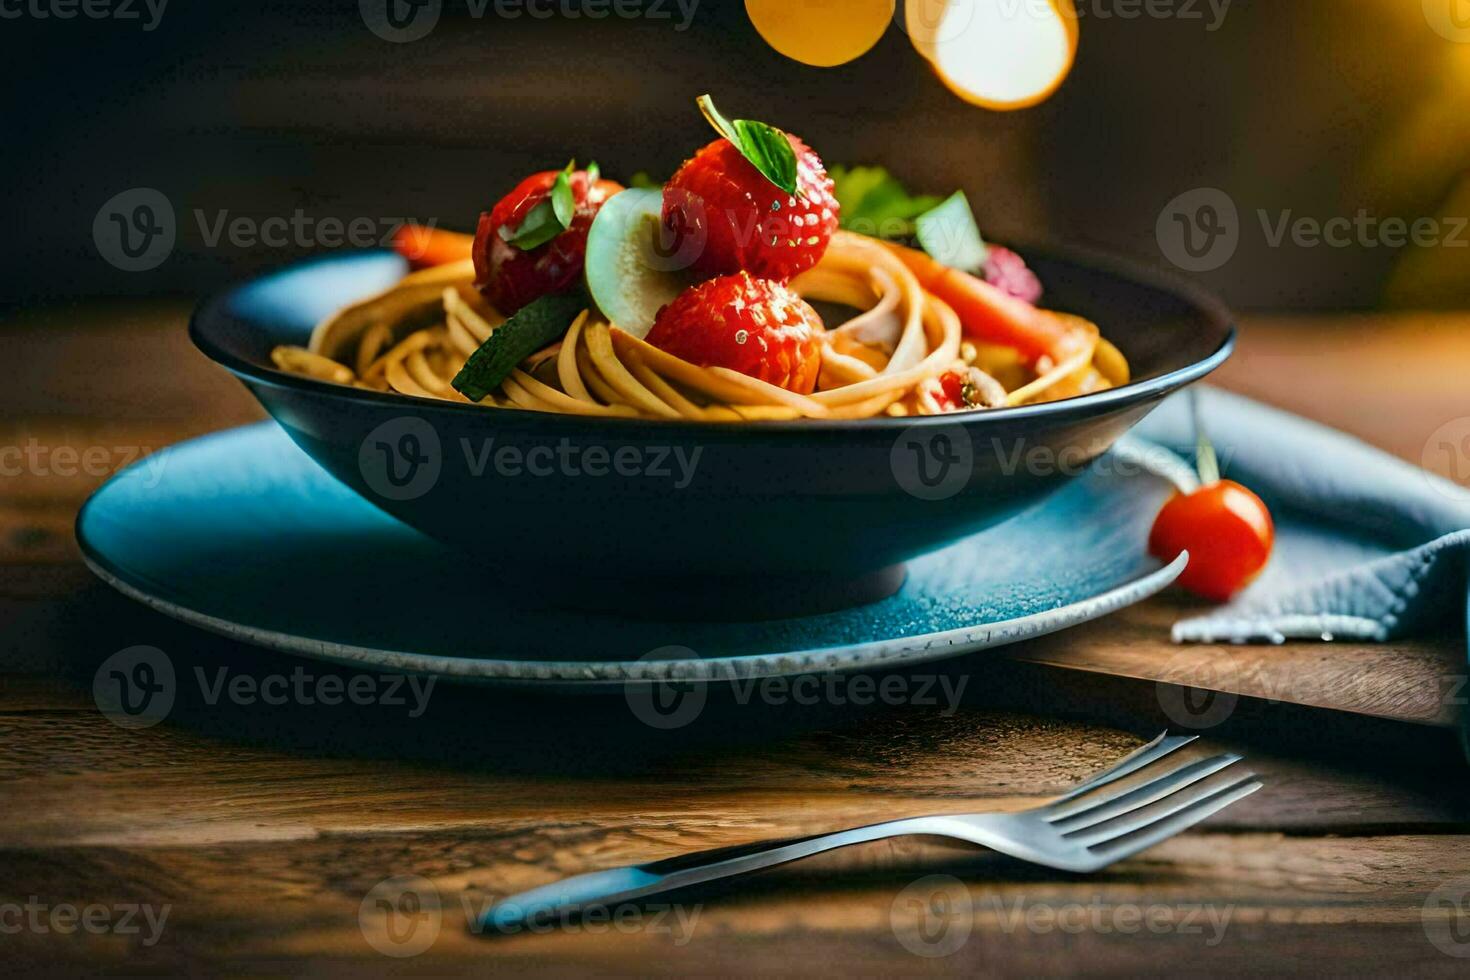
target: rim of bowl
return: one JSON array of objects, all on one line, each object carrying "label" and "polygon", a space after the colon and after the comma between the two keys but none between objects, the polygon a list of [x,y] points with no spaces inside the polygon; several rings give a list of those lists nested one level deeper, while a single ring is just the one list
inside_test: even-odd
[{"label": "rim of bowl", "polygon": [[[1017,251],[1088,268],[1122,280],[1174,295],[1225,331],[1220,343],[1210,355],[1169,372],[1099,392],[1045,403],[933,416],[880,416],[864,419],[802,419],[775,421],[710,422],[700,420],[577,416],[515,408],[496,408],[491,418],[510,412],[516,419],[571,423],[576,429],[654,426],[704,431],[761,433],[877,430],[1021,420],[1055,415],[1061,419],[1134,404],[1164,395],[1208,376],[1233,354],[1239,332],[1233,316],[1223,301],[1197,285],[1165,270],[1102,251],[1078,247],[1031,246],[1021,242]],[[275,367],[236,356],[215,341],[205,323],[228,315],[227,308],[238,294],[259,282],[284,272],[371,253],[391,254],[390,249],[342,250],[284,265],[209,296],[191,314],[188,331],[192,343],[211,360],[251,383],[330,395],[349,402],[372,405],[413,405],[486,417],[489,410],[479,405],[350,387],[286,372]]]}]

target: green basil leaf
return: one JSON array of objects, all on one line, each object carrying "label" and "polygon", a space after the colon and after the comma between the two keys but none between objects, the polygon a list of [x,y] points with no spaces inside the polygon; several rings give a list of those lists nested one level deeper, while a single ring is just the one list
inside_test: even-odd
[{"label": "green basil leaf", "polygon": [[498,232],[502,240],[524,251],[534,250],[548,243],[570,227],[575,217],[576,205],[575,196],[569,181],[576,168],[574,160],[557,176],[548,199],[535,206],[526,216],[518,227],[502,226]]},{"label": "green basil leaf", "polygon": [[772,183],[788,194],[795,195],[798,189],[798,165],[795,151],[784,132],[765,123],[749,120],[730,121],[719,112],[710,96],[706,94],[697,99],[700,109],[717,132],[731,142],[756,169]]},{"label": "green basil leaf", "polygon": [[916,219],[916,234],[920,244],[929,255],[946,266],[975,274],[982,270],[988,257],[988,248],[980,234],[973,212],[963,191],[958,191],[937,207]]},{"label": "green basil leaf", "polygon": [[557,177],[552,189],[551,198],[554,212],[563,229],[569,228],[575,216],[576,206],[575,196],[570,182],[575,166],[574,160]]},{"label": "green basil leaf", "polygon": [[533,250],[549,242],[565,231],[567,226],[560,221],[551,200],[549,199],[538,204],[531,210],[518,228],[513,229],[508,225],[504,226],[498,231],[503,240],[524,251]]},{"label": "green basil leaf", "polygon": [[601,179],[600,168],[596,161],[592,161],[587,168],[588,180],[589,187],[596,184]]},{"label": "green basil leaf", "polygon": [[501,385],[516,367],[529,356],[553,343],[564,335],[572,323],[591,303],[580,289],[572,292],[541,297],[526,306],[499,326],[470,357],[451,383],[454,388],[472,401],[479,402]]}]

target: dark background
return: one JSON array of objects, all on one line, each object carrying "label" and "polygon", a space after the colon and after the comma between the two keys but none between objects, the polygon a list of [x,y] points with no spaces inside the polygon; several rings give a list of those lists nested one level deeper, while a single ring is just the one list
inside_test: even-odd
[{"label": "dark background", "polygon": [[[10,233],[0,237],[0,302],[10,306],[90,296],[198,293],[321,247],[310,233],[281,248],[208,242],[196,211],[211,225],[223,217],[367,218],[381,228],[405,216],[465,229],[525,172],[594,156],[614,178],[645,169],[662,178],[711,135],[692,105],[697,93],[714,92],[728,113],[767,120],[805,137],[831,163],[884,163],[917,190],[967,189],[989,238],[1074,242],[1163,263],[1154,226],[1165,203],[1193,187],[1221,187],[1239,204],[1242,244],[1230,263],[1197,277],[1243,309],[1470,306],[1470,248],[1270,247],[1257,214],[1352,218],[1362,207],[1383,218],[1470,215],[1470,44],[1450,42],[1429,28],[1419,0],[1234,0],[1219,31],[1203,20],[1121,18],[1115,0],[1085,0],[1077,67],[1057,96],[1037,109],[1002,115],[967,106],[944,89],[896,26],[869,55],[838,69],[818,70],[787,60],[766,46],[733,0],[701,0],[687,31],[672,0],[669,19],[503,18],[470,16],[467,0],[446,0],[439,26],[423,40],[390,44],[368,31],[356,1],[235,3],[171,0],[153,32],[139,20],[36,17],[27,6],[51,0],[5,0],[0,29],[5,178],[0,191]],[[133,186],[159,189],[176,209],[179,241],[167,262],[148,272],[126,273],[103,261],[92,241],[92,223],[104,201]]]}]

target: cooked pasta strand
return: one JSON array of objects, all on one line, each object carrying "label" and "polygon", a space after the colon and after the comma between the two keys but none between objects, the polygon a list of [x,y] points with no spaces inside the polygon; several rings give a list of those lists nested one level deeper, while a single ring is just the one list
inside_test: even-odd
[{"label": "cooked pasta strand", "polygon": [[[686,362],[606,322],[594,309],[579,314],[562,339],[527,357],[480,405],[597,417],[636,417],[708,422],[844,419],[938,414],[964,408],[996,408],[1071,397],[1128,383],[1128,359],[1091,322],[1067,314],[1049,313],[1070,339],[1057,350],[1060,363],[1033,363],[1013,349],[966,339],[956,311],[926,290],[908,264],[881,242],[839,231],[819,266],[794,279],[791,288],[807,299],[856,308],[856,315],[821,337],[818,390],[804,395],[728,369]],[[309,348],[279,347],[271,355],[279,369],[328,382],[417,397],[467,402],[452,382],[469,358],[506,322],[473,291],[474,264],[463,262],[414,273],[380,296],[352,305],[317,326]],[[960,375],[965,404],[956,406],[952,373]]]}]

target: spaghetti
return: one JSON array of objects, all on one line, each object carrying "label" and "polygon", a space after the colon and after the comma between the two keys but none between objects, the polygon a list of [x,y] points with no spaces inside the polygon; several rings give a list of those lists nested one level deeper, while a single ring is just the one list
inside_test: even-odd
[{"label": "spaghetti", "polygon": [[[721,422],[806,419],[840,419],[941,414],[959,409],[991,409],[1067,398],[1127,383],[1128,362],[1089,320],[1049,312],[1065,341],[1054,354],[1032,359],[1010,345],[969,340],[954,309],[925,288],[903,259],[881,241],[839,231],[819,264],[790,283],[804,299],[854,308],[860,312],[821,336],[821,370],[815,393],[799,394],[722,367],[705,367],[681,360],[606,321],[594,309],[581,313],[561,340],[528,357],[479,405],[595,417],[637,417]],[[385,293],[343,310],[319,324],[307,348],[277,347],[271,357],[279,369],[329,382],[423,398],[469,402],[451,383],[466,361],[506,321],[475,291],[473,263],[459,262],[411,274]],[[963,400],[956,405],[955,384],[963,388]]]}]

